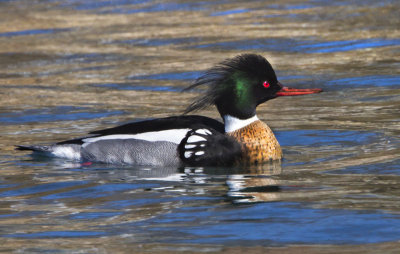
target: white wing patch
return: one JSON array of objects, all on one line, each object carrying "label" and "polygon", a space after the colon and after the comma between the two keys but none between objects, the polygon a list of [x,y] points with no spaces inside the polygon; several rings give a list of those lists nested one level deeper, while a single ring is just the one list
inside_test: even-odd
[{"label": "white wing patch", "polygon": [[191,129],[170,129],[172,130],[167,130],[151,132],[148,132],[136,134],[121,134],[109,135],[97,137],[82,139],[86,143],[91,143],[96,142],[102,140],[127,139],[136,139],[148,141],[152,142],[159,141],[165,141],[172,142],[178,144],[182,141],[182,140],[190,130]]},{"label": "white wing patch", "polygon": [[[212,134],[209,130],[205,129],[199,129],[194,132],[195,133],[190,136],[187,141],[188,145],[190,143],[195,143],[201,141],[206,141],[206,138],[205,138],[194,134],[198,134],[207,135],[212,135]],[[187,148],[190,148],[188,147],[184,146]]]},{"label": "white wing patch", "polygon": [[206,141],[206,139],[204,137],[192,135],[193,136],[190,136],[187,140],[187,144],[194,143],[201,141]]},{"label": "white wing patch", "polygon": [[205,151],[199,151],[195,152],[195,151],[190,149],[192,149],[198,147],[205,148],[206,146],[204,143],[198,144],[195,143],[207,141],[207,139],[203,136],[206,135],[212,135],[212,132],[207,129],[199,129],[192,133],[191,135],[187,140],[187,141],[184,147],[186,149],[190,151],[185,151],[184,156],[187,159],[194,156],[200,156],[205,154]]}]

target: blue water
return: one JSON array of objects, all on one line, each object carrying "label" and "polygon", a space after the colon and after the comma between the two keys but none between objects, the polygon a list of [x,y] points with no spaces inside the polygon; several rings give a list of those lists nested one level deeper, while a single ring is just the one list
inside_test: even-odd
[{"label": "blue water", "polygon": [[18,233],[5,235],[5,237],[26,238],[42,238],[46,239],[51,238],[70,238],[91,237],[98,237],[105,236],[107,235],[102,232],[86,231],[47,231],[49,232],[28,233],[26,234],[22,233]]},{"label": "blue water", "polygon": [[38,122],[45,123],[43,122],[66,121],[83,120],[94,119],[116,115],[120,115],[125,112],[119,111],[105,111],[101,110],[97,113],[92,110],[88,110],[88,108],[77,107],[73,106],[58,106],[53,108],[29,109],[24,110],[20,111],[14,111],[6,113],[0,113],[0,121],[3,124],[25,124],[34,122]]},{"label": "blue water", "polygon": [[111,43],[120,44],[126,44],[134,46],[144,46],[148,47],[152,46],[156,46],[177,45],[182,44],[195,43],[200,41],[202,40],[200,38],[190,37],[187,38],[182,38],[154,39],[136,39],[126,40],[114,41]]},{"label": "blue water", "polygon": [[47,2],[54,3],[54,2],[59,4],[59,7],[66,8],[71,8],[71,7],[77,10],[84,11],[94,10],[104,8],[120,8],[120,6],[133,5],[134,5],[151,2],[153,1],[149,0],[84,0],[86,1],[78,0],[61,0],[63,1],[55,0],[46,0]]},{"label": "blue water", "polygon": [[339,170],[331,171],[328,173],[333,174],[369,174],[390,175],[395,175],[400,176],[400,160],[394,160],[396,161],[391,161],[383,163],[372,164],[359,166],[346,167],[346,168]]},{"label": "blue water", "polygon": [[175,72],[165,73],[146,75],[136,75],[128,77],[129,79],[136,80],[142,79],[155,80],[193,80],[200,76],[203,72],[195,71],[191,71],[187,72]]},{"label": "blue water", "polygon": [[45,193],[46,192],[64,188],[67,188],[71,186],[75,186],[83,184],[85,184],[85,182],[64,182],[60,183],[53,183],[37,185],[32,187],[20,188],[14,191],[14,190],[9,191],[5,191],[0,194],[0,197],[10,197],[27,195],[31,195],[43,192]]},{"label": "blue water", "polygon": [[[176,214],[166,215],[160,220],[154,220],[151,224],[156,225],[160,223],[173,225],[182,223],[181,217],[186,218],[190,221],[203,220],[212,217],[215,222],[206,223],[200,226],[183,226],[183,228],[176,228],[178,234],[188,234],[191,238],[183,241],[189,243],[222,243],[236,245],[249,245],[254,243],[268,245],[275,245],[288,243],[303,244],[309,243],[324,244],[349,244],[372,243],[384,241],[395,241],[400,233],[400,216],[362,211],[330,210],[308,208],[299,203],[291,203],[282,202],[278,203],[265,203],[252,206],[235,207],[235,209],[209,209],[204,211],[201,207],[197,210],[191,211],[183,210],[182,214]],[[164,229],[156,226],[151,229],[155,231]],[[367,236],[361,232],[368,232]]]},{"label": "blue water", "polygon": [[[80,187],[92,183],[88,182],[67,182],[55,184],[38,185],[33,188],[27,188],[14,192],[3,192],[2,196],[36,195],[29,201],[38,204],[49,201],[66,202],[78,199],[85,200],[90,204],[97,198],[107,198],[102,202],[97,202],[86,207],[89,211],[76,213],[58,218],[71,222],[82,221],[101,222],[108,218],[113,218],[130,214],[145,208],[160,204],[170,207],[168,213],[159,213],[147,219],[95,226],[88,231],[76,230],[32,232],[5,234],[1,237],[30,238],[65,238],[109,236],[117,234],[131,234],[135,236],[131,241],[140,242],[145,238],[147,243],[151,242],[240,245],[253,245],[278,246],[286,244],[357,244],[374,243],[386,241],[396,241],[400,232],[400,215],[372,210],[324,209],[313,207],[313,202],[269,202],[241,204],[231,203],[223,193],[219,191],[200,193],[191,188],[206,189],[223,180],[225,176],[209,175],[205,177],[206,182],[196,182],[201,174],[186,176],[188,181],[179,182],[150,180],[146,181],[138,180],[117,183],[99,184],[95,187]],[[15,216],[40,216],[39,212],[31,212],[27,214],[18,214]],[[91,168],[85,174],[94,176],[98,170]],[[124,171],[125,176],[135,176],[135,170]],[[181,195],[179,189],[186,190],[187,195]],[[131,199],[112,200],[119,196]],[[57,191],[58,194],[45,195],[49,192]],[[73,191],[66,191],[72,187],[77,189]],[[107,173],[103,170],[99,172]]]},{"label": "blue water", "polygon": [[[163,92],[161,91],[176,92],[181,92],[183,88],[178,87],[166,86],[148,86],[132,84],[127,83],[121,84],[112,83],[108,83],[106,84],[90,84],[93,86],[98,87],[102,87],[111,89],[124,90],[146,91],[156,91]],[[140,79],[140,78],[141,77],[137,78]]]},{"label": "blue water", "polygon": [[332,86],[336,86],[359,87],[357,88],[364,87],[372,86],[383,87],[385,86],[390,87],[399,87],[400,85],[400,79],[398,76],[394,75],[372,75],[370,76],[354,77],[350,77],[342,78],[331,80],[327,82],[327,85]]},{"label": "blue water", "polygon": [[199,1],[179,2],[175,2],[166,2],[150,4],[144,7],[134,8],[128,8],[122,7],[118,8],[114,8],[108,11],[102,11],[102,13],[108,13],[129,14],[133,14],[151,12],[161,12],[186,11],[203,11],[208,10],[208,7],[218,4],[226,1]]},{"label": "blue water", "polygon": [[102,53],[78,53],[76,54],[63,54],[58,57],[61,57],[55,61],[60,64],[65,64],[66,62],[73,63],[103,63],[108,61],[112,61],[128,59],[122,54]]},{"label": "blue water", "polygon": [[245,9],[234,9],[225,11],[215,12],[210,15],[212,16],[220,16],[236,14],[245,13],[250,11],[252,10],[248,9],[244,8]]},{"label": "blue water", "polygon": [[219,42],[215,43],[194,45],[189,48],[224,50],[262,50],[282,52],[305,53],[329,53],[342,52],[366,49],[383,47],[396,46],[400,46],[400,39],[396,38],[395,39],[379,38],[364,39],[356,40],[341,40],[324,42],[320,42],[312,39],[304,40],[285,38],[267,38],[263,39],[251,39]]},{"label": "blue water", "polygon": [[25,30],[12,32],[8,32],[0,33],[0,37],[6,37],[23,36],[35,35],[46,34],[50,34],[62,32],[70,31],[70,29],[34,29],[30,30]]},{"label": "blue water", "polygon": [[222,3],[227,2],[226,0],[222,1],[191,1],[187,2],[177,1],[171,1],[159,2],[151,0],[102,0],[98,1],[92,0],[83,1],[79,0],[46,0],[49,2],[55,2],[59,3],[59,7],[66,8],[72,8],[79,11],[90,11],[97,12],[103,14],[134,14],[146,12],[164,12],[166,11],[171,12],[180,10],[193,11],[200,11],[207,10],[213,6]]},{"label": "blue water", "polygon": [[[175,244],[183,250],[196,251],[202,246],[289,246],[294,244],[360,246],[360,253],[374,243],[398,242],[400,238],[399,187],[400,166],[399,151],[399,65],[396,57],[400,46],[400,39],[390,32],[397,23],[397,1],[331,1],[317,0],[273,3],[258,1],[225,1],[84,0],[8,1],[0,0],[2,6],[11,5],[30,17],[38,18],[37,25],[21,19],[18,11],[13,17],[23,24],[0,32],[0,42],[4,47],[0,57],[0,94],[4,101],[0,110],[0,204],[0,242],[22,241],[6,245],[6,252],[21,244],[15,252],[53,253],[70,251],[78,243],[91,247],[116,241],[128,252],[134,252],[137,246]],[[169,108],[169,92],[179,93],[216,61],[242,53],[258,53],[270,58],[280,81],[285,85],[302,88],[321,87],[324,93],[301,97],[280,98],[259,108],[259,117],[271,124],[285,154],[282,163],[272,163],[257,167],[181,167],[177,168],[122,165],[89,164],[61,159],[35,157],[23,152],[14,151],[14,144],[50,143],[84,135],[92,129],[107,128],[121,123],[180,113],[178,108]],[[92,28],[89,22],[60,29],[38,21],[42,19],[69,19],[66,10],[87,21],[95,17]],[[68,98],[77,103],[58,105],[52,96],[82,92],[91,99],[89,104],[84,98]],[[137,71],[136,66],[149,66],[154,63],[154,69]],[[212,109],[196,113],[210,116]],[[70,249],[58,245],[57,240],[69,245]],[[106,98],[106,101],[91,102],[96,98]],[[325,22],[327,27],[321,31],[319,25]],[[132,102],[124,99],[132,94]],[[129,111],[115,110],[119,109],[127,106]]]},{"label": "blue water", "polygon": [[309,4],[287,4],[283,5],[275,4],[271,4],[267,6],[268,8],[277,9],[286,9],[291,10],[289,9],[296,10],[307,9],[315,7],[315,5]]},{"label": "blue water", "polygon": [[370,143],[377,139],[381,134],[368,132],[356,131],[323,130],[296,130],[292,131],[280,131],[276,132],[276,136],[282,146],[300,146],[319,147],[328,144],[332,146],[338,146],[342,147],[353,146]]}]

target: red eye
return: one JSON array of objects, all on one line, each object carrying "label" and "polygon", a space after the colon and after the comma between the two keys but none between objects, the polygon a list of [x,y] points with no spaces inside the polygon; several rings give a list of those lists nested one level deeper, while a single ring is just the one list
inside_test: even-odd
[{"label": "red eye", "polygon": [[265,81],[264,81],[263,85],[265,88],[269,88],[270,86],[269,82]]}]

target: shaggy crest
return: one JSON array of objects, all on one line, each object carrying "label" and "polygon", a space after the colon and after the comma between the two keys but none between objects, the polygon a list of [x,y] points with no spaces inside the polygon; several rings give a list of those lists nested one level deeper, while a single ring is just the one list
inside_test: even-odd
[{"label": "shaggy crest", "polygon": [[217,101],[223,98],[229,90],[235,89],[235,86],[239,79],[247,81],[248,80],[256,80],[261,82],[265,80],[265,77],[271,77],[275,78],[269,82],[277,82],[276,76],[269,62],[262,56],[254,54],[243,54],[232,58],[228,59],[209,69],[191,85],[183,90],[184,91],[190,90],[199,86],[206,85],[208,88],[204,96],[199,98],[186,108],[184,114],[194,111],[202,109],[206,107],[217,103]]}]

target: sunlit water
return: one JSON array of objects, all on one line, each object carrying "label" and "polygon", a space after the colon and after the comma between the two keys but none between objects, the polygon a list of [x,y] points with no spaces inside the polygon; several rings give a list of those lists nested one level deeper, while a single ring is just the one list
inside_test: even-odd
[{"label": "sunlit water", "polygon": [[[153,1],[112,1],[56,0],[40,1],[0,1],[0,150],[0,250],[8,252],[52,253],[143,252],[191,251],[214,252],[245,248],[248,252],[286,250],[290,253],[307,246],[307,251],[324,252],[345,250],[356,253],[372,251],[395,251],[399,249],[400,232],[400,21],[398,17],[399,3],[395,1]],[[14,145],[49,143],[84,135],[90,131],[148,118],[180,114],[198,92],[179,92],[205,70],[221,60],[245,52],[252,52],[264,55],[272,62],[282,83],[296,87],[319,87],[325,89],[323,94],[277,99],[259,107],[257,115],[273,128],[284,152],[284,162],[246,168],[156,168],[94,164],[84,165],[71,161],[32,157],[25,153],[14,151]],[[198,113],[218,119],[214,108]]]}]

